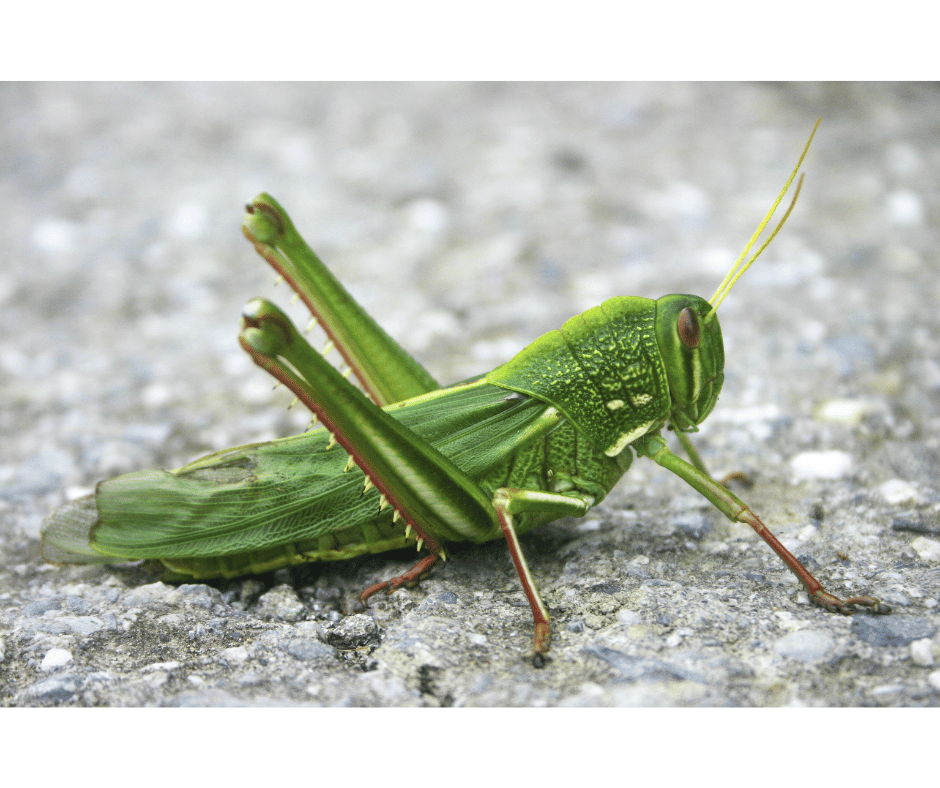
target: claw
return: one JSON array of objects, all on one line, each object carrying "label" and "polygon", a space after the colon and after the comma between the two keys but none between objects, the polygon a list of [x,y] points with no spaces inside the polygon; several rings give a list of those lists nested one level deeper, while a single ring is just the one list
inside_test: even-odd
[{"label": "claw", "polygon": [[539,622],[535,624],[534,645],[534,653],[531,659],[533,666],[537,668],[544,667],[547,661],[546,652],[548,651],[550,638],[551,637],[550,626],[548,622]]},{"label": "claw", "polygon": [[891,607],[875,597],[867,596],[854,597],[843,600],[823,590],[819,590],[810,597],[812,601],[830,611],[847,615],[861,608],[869,608],[874,614],[885,614],[891,612]]}]

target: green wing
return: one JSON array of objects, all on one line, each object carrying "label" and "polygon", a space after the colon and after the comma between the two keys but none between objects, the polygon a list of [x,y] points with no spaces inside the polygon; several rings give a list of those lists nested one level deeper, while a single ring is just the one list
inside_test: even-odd
[{"label": "green wing", "polygon": [[[99,483],[94,494],[65,505],[48,519],[43,536],[43,558],[56,563],[88,563],[147,558],[192,559],[278,549],[289,545],[324,554],[310,557],[337,558],[404,545],[390,543],[375,529],[393,518],[389,509],[380,518],[380,496],[375,488],[363,493],[364,475],[356,466],[344,473],[349,456],[338,445],[328,449],[329,435],[322,429],[292,437],[228,449],[205,457],[174,471],[151,470],[129,474]],[[433,392],[386,408],[389,412],[476,479],[481,477],[515,451],[548,433],[559,421],[545,418],[547,404],[478,380]]]}]

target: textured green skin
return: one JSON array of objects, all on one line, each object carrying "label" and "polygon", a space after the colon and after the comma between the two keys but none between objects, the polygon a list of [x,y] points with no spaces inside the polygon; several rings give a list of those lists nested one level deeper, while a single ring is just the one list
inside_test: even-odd
[{"label": "textured green skin", "polygon": [[[506,364],[479,379],[432,392],[384,408],[390,414],[437,449],[476,482],[488,499],[500,486],[586,496],[593,505],[602,500],[629,467],[634,453],[628,448],[611,456],[604,452],[641,427],[643,435],[658,431],[671,419],[688,430],[702,420],[714,406],[722,380],[723,351],[717,317],[703,324],[703,342],[693,351],[676,339],[676,315],[688,304],[703,318],[711,307],[697,296],[668,296],[656,301],[634,297],[615,298],[566,322],[561,329],[542,336]],[[364,474],[357,466],[345,471],[348,455],[339,447],[328,448],[328,435],[323,429],[290,438],[224,450],[175,471],[143,471],[100,483],[95,494],[65,506],[52,516],[42,547],[47,559],[59,563],[155,558],[174,572],[198,578],[252,574],[302,562],[340,560],[414,545],[419,537],[387,510],[380,514],[378,490],[363,491]],[[473,534],[424,532],[443,540],[483,542],[504,537],[498,528],[483,523]],[[553,514],[523,511],[515,520],[518,534],[559,517]],[[691,380],[707,382],[698,398],[689,394]],[[62,552],[56,552],[57,534],[67,533]],[[673,377],[680,399],[669,395]],[[624,404],[612,410],[605,404],[617,400]]]},{"label": "textured green skin", "polygon": [[[709,303],[696,296],[672,295],[655,301],[638,297],[615,297],[566,321],[560,330],[548,332],[519,353],[514,359],[485,376],[487,381],[552,403],[601,451],[612,457],[635,438],[662,427],[670,416],[684,429],[694,428],[713,408],[723,380],[723,347],[717,318],[703,324],[707,336],[697,349],[685,348],[677,338],[675,326],[679,312],[689,305],[703,318],[711,309]],[[703,373],[695,372],[696,361],[704,356]],[[701,378],[709,381],[702,394]]]}]

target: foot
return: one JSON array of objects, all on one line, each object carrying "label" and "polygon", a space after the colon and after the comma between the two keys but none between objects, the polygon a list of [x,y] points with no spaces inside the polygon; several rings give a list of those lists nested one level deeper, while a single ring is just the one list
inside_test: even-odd
[{"label": "foot", "polygon": [[832,612],[844,614],[850,614],[859,608],[868,608],[874,613],[878,614],[891,613],[891,608],[887,604],[872,596],[866,596],[854,597],[843,600],[821,589],[811,596],[812,601]]}]

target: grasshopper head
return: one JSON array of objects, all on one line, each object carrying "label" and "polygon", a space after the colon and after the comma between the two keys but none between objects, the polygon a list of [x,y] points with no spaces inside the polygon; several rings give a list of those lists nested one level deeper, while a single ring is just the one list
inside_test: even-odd
[{"label": "grasshopper head", "polygon": [[671,399],[671,421],[676,428],[685,431],[693,431],[708,415],[716,403],[723,381],[724,353],[721,331],[717,316],[709,302],[697,296],[689,295],[669,295],[656,300],[656,333],[660,351],[664,361]]},{"label": "grasshopper head", "polygon": [[801,176],[789,207],[769,236],[752,256],[748,255],[787,192],[805,157],[820,121],[818,120],[795,167],[779,195],[710,301],[691,295],[668,295],[657,300],[656,329],[659,348],[664,361],[671,398],[670,421],[677,430],[694,431],[712,410],[717,400],[723,381],[724,351],[717,309],[734,284],[767,247],[785,223],[797,200],[802,183]]}]

